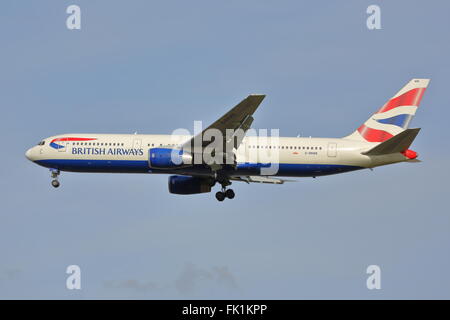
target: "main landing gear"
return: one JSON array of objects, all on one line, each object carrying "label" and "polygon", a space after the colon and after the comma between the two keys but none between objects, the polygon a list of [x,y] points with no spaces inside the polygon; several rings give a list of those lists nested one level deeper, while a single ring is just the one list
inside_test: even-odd
[{"label": "main landing gear", "polygon": [[54,188],[58,188],[60,185],[60,183],[57,178],[59,177],[60,171],[56,169],[50,169],[51,173],[51,176],[53,180],[52,179],[51,184]]},{"label": "main landing gear", "polygon": [[232,199],[235,197],[235,194],[233,190],[231,189],[227,189],[225,188],[232,183],[228,181],[224,181],[222,182],[221,183],[222,187],[221,191],[217,192],[215,196],[218,201],[223,201],[225,198]]},{"label": "main landing gear", "polygon": [[218,201],[222,201],[226,198],[233,199],[235,196],[235,194],[233,190],[232,189],[228,189],[224,191],[220,191],[216,193],[216,198]]}]

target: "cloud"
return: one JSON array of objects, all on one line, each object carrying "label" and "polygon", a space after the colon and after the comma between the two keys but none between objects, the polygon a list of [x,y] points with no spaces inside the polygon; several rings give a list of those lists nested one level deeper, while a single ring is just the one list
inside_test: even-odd
[{"label": "cloud", "polygon": [[214,267],[209,270],[203,269],[198,267],[191,263],[186,263],[184,268],[180,275],[175,282],[175,286],[180,294],[184,295],[192,293],[196,288],[205,282],[214,281],[219,284],[223,285],[229,288],[234,289],[238,287],[234,275],[230,272],[226,266],[222,266]]},{"label": "cloud", "polygon": [[104,288],[120,290],[120,289],[129,290],[140,293],[159,292],[169,289],[175,289],[180,295],[188,295],[194,293],[196,289],[198,289],[206,285],[215,285],[229,289],[237,289],[238,287],[235,276],[231,273],[227,266],[215,266],[208,269],[201,268],[189,262],[187,262],[181,272],[174,282],[167,284],[163,284],[152,281],[143,281],[135,279],[130,279],[118,281],[113,280],[105,281]]},{"label": "cloud", "polygon": [[7,269],[6,269],[1,272],[0,273],[0,280],[13,280],[20,276],[20,275],[22,272],[22,270],[18,268],[9,268]]},{"label": "cloud", "polygon": [[237,288],[238,286],[236,280],[234,276],[228,269],[228,267],[224,266],[220,267],[214,267],[213,270],[216,276],[218,282],[223,284],[228,287],[233,288]]},{"label": "cloud", "polygon": [[119,281],[120,282],[114,281],[106,281],[105,283],[105,287],[109,288],[118,289],[128,289],[140,292],[144,292],[155,291],[162,289],[161,288],[157,283],[153,282],[140,282],[139,280],[131,279],[127,279],[129,280]]}]

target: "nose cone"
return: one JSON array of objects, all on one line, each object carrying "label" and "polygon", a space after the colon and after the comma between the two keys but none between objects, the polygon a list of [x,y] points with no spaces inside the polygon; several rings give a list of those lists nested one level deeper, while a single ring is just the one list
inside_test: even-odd
[{"label": "nose cone", "polygon": [[32,152],[33,154],[32,149],[33,148],[31,148],[27,150],[25,154],[26,158],[31,161],[33,161]]}]

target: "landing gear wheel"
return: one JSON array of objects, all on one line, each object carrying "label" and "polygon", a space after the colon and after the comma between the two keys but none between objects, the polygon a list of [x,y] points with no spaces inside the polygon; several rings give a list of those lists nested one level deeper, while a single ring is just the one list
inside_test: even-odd
[{"label": "landing gear wheel", "polygon": [[233,199],[235,196],[235,194],[233,190],[231,189],[227,189],[225,192],[225,196],[229,199]]},{"label": "landing gear wheel", "polygon": [[225,198],[225,193],[218,191],[220,192],[215,193],[217,194],[215,195],[217,200],[219,201],[223,201]]},{"label": "landing gear wheel", "polygon": [[60,185],[59,181],[57,180],[52,180],[51,183],[54,188],[58,188]]},{"label": "landing gear wheel", "polygon": [[57,179],[60,174],[60,170],[58,169],[50,169],[52,179],[51,184],[54,188],[58,188],[60,185],[59,181]]}]

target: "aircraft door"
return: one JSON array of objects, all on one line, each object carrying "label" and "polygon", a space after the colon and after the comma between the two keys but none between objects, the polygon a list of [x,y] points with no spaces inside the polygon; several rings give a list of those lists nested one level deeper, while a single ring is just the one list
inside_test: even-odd
[{"label": "aircraft door", "polygon": [[141,149],[141,139],[134,139],[133,142],[133,149]]},{"label": "aircraft door", "polygon": [[328,157],[336,157],[337,155],[337,143],[329,143],[328,146],[328,153],[327,151]]}]

